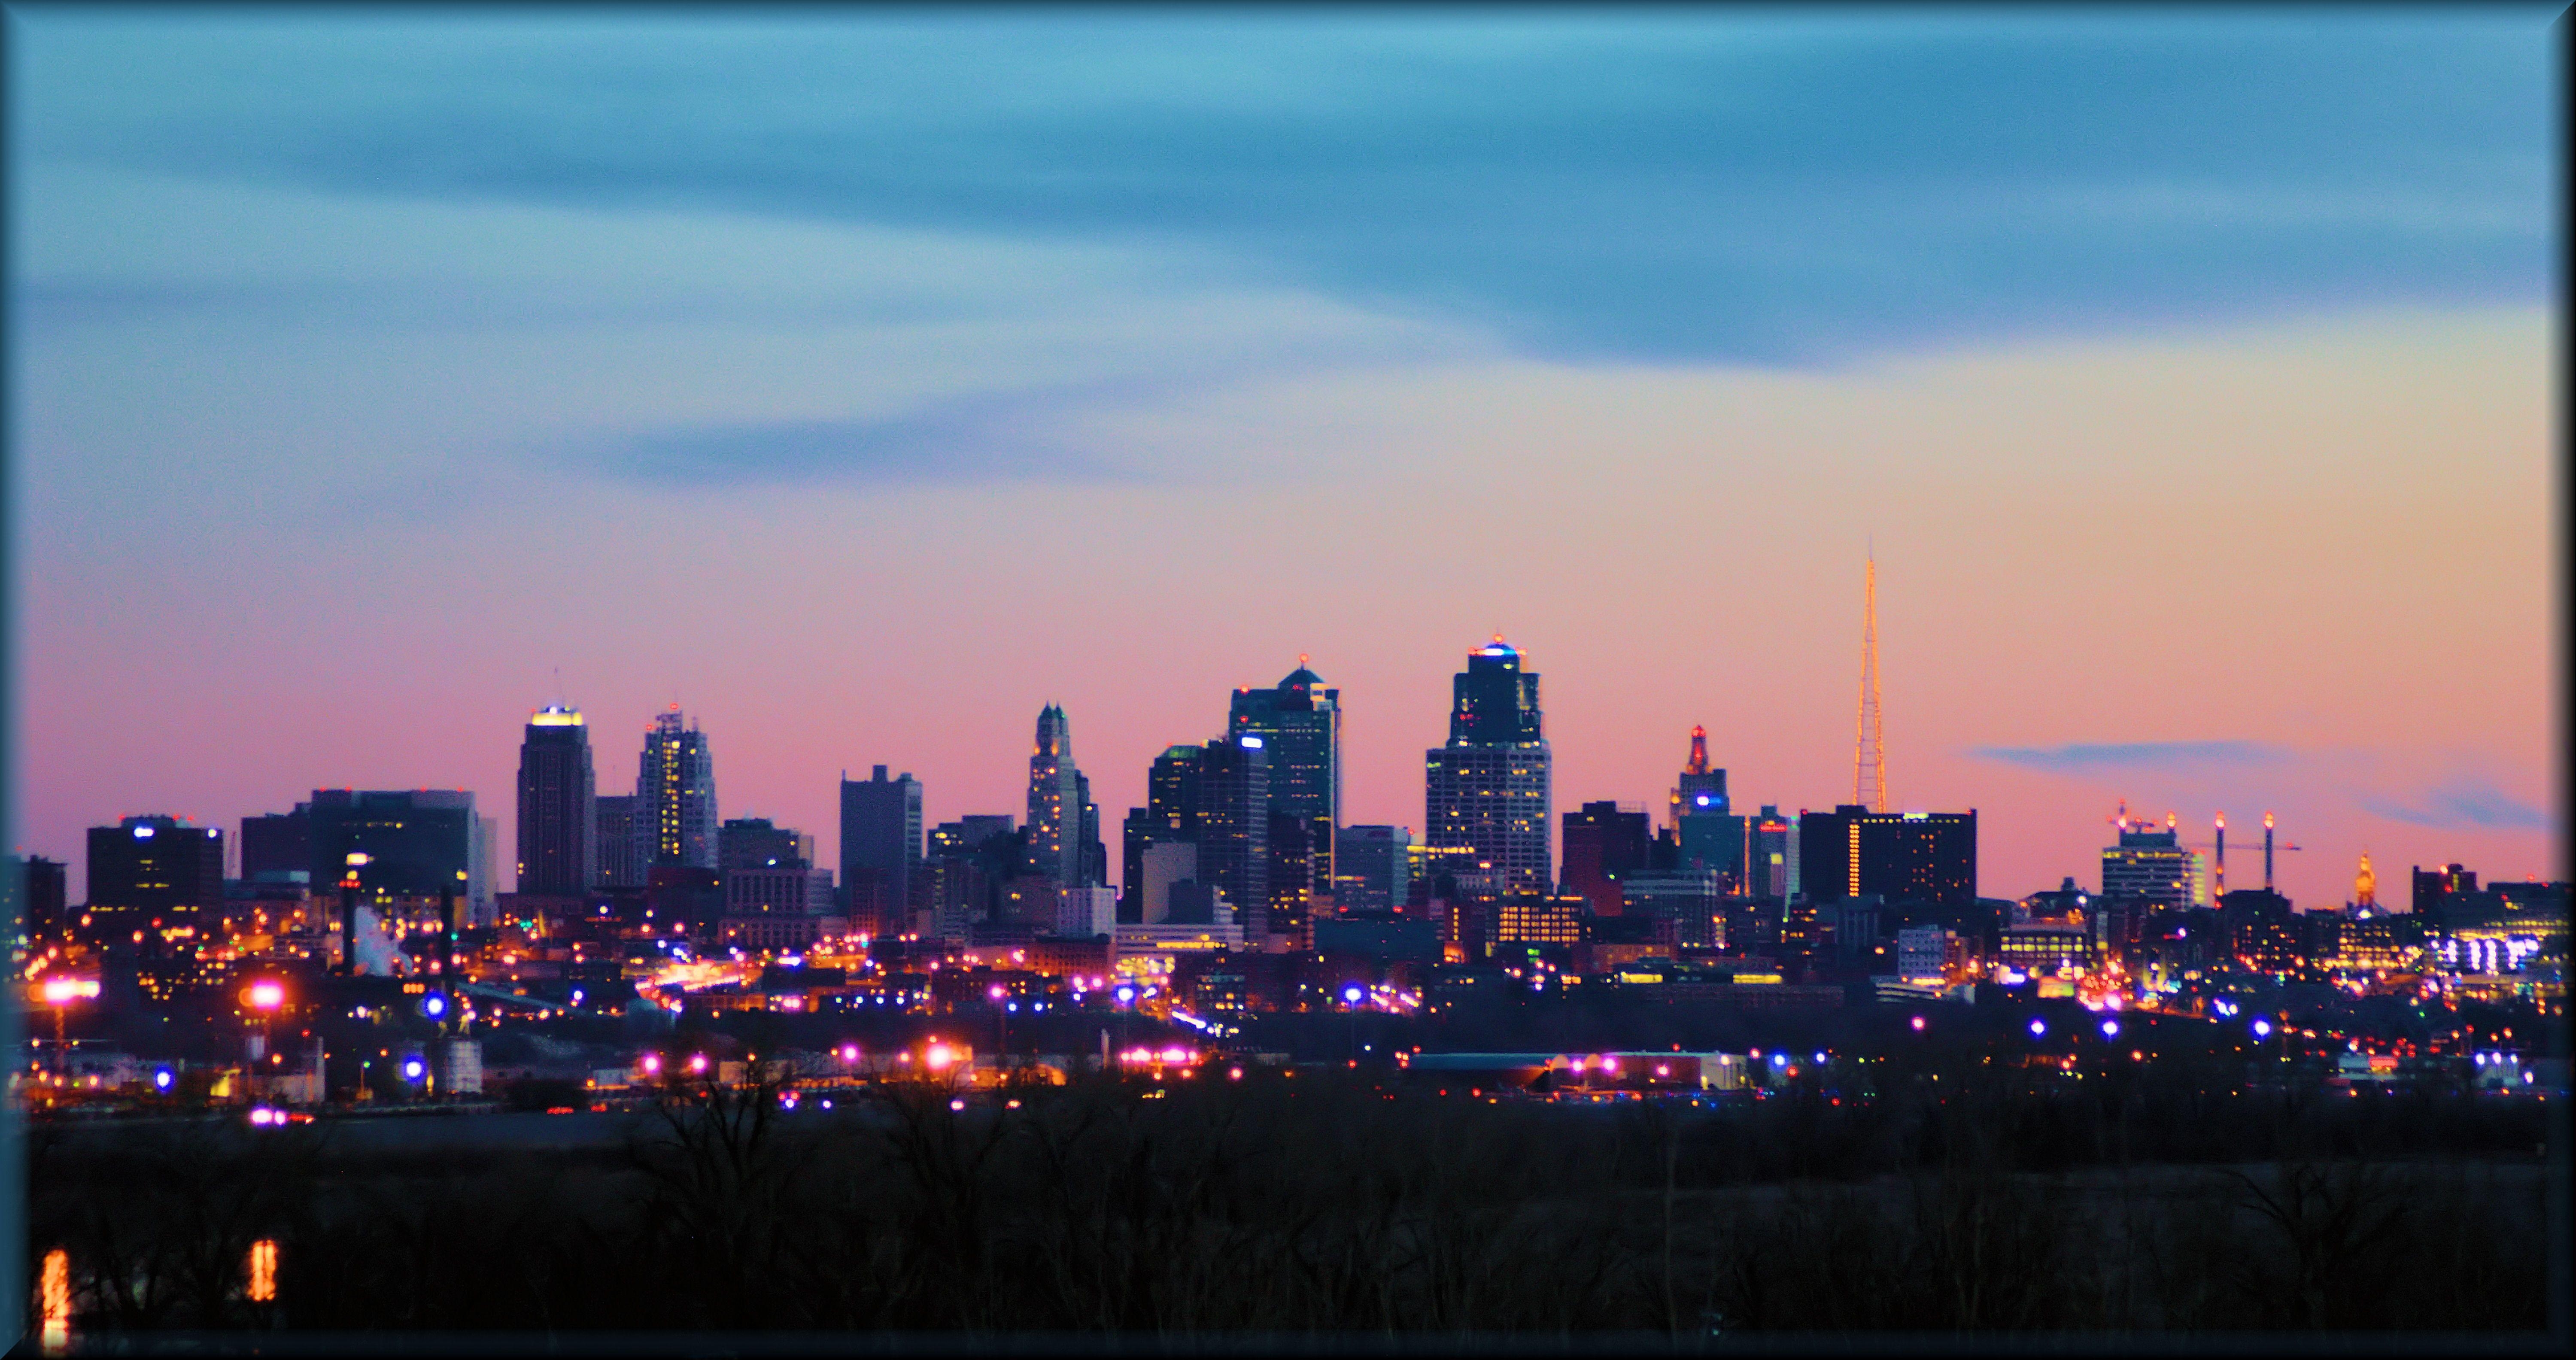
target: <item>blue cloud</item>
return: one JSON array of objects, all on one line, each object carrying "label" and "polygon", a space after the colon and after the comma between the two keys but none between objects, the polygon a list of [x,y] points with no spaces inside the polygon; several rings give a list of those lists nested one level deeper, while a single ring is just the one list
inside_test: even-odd
[{"label": "blue cloud", "polygon": [[1167,241],[1236,262],[1246,276],[1470,319],[1547,356],[1826,363],[1888,347],[2384,303],[2536,303],[2549,295],[2554,109],[2548,8],[2442,16],[2399,12],[1931,17],[1672,12],[1512,15],[897,13],[788,18],[21,14],[20,136],[27,155],[405,197],[740,211],[1039,238]]},{"label": "blue cloud", "polygon": [[2038,748],[1984,747],[1970,752],[1975,756],[2055,773],[2074,773],[2101,770],[2175,770],[2284,764],[2295,755],[2288,748],[2253,741],[2222,740],[2214,741],[2075,744]]},{"label": "blue cloud", "polygon": [[1134,481],[1140,476],[1028,429],[970,410],[946,408],[903,418],[722,423],[646,432],[594,449],[590,461],[601,470],[639,482],[686,486],[723,486],[840,481],[876,485],[962,484],[1017,481]]},{"label": "blue cloud", "polygon": [[2380,795],[2364,795],[2358,800],[2363,809],[2377,816],[2413,825],[2444,829],[2473,828],[2508,830],[2547,830],[2553,825],[2542,811],[2516,799],[2482,778],[2461,778],[2432,789],[2421,804],[2412,805]]}]

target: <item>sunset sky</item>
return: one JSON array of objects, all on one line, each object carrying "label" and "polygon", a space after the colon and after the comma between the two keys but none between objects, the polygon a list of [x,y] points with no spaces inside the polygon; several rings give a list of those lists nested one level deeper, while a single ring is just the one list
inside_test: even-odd
[{"label": "sunset sky", "polygon": [[1876,554],[1891,804],[1979,812],[1987,896],[2094,881],[2113,808],[2284,827],[2283,886],[2302,906],[2344,901],[2364,850],[2397,905],[2413,862],[2564,878],[2559,828],[2556,10],[2026,11],[798,11],[117,12],[13,6],[8,18],[18,847],[80,864],[83,827],[151,811],[232,827],[326,787],[466,787],[509,828],[520,724],[559,696],[589,714],[603,792],[627,792],[649,716],[676,700],[709,731],[723,816],[770,815],[835,850],[835,776],[881,762],[924,779],[930,817],[1021,810],[1035,715],[1061,702],[1112,840],[1155,752],[1221,731],[1232,686],[1274,683],[1306,653],[1346,704],[1346,821],[1423,826],[1422,750],[1442,740],[1451,672],[1498,631],[1541,673],[1559,811],[1607,798],[1659,808],[1697,722],[1740,804],[1820,808],[1851,800],[1864,556]]}]

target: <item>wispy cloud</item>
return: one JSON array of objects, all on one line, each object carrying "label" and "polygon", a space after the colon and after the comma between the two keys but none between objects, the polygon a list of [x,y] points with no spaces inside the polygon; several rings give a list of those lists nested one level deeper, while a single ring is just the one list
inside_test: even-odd
[{"label": "wispy cloud", "polygon": [[2550,819],[2539,809],[2520,801],[2483,778],[2464,776],[2430,790],[2419,803],[2411,804],[2381,795],[2365,794],[2357,800],[2363,809],[2377,816],[2413,825],[2444,829],[2475,828],[2506,830],[2540,830],[2550,828]]},{"label": "wispy cloud", "polygon": [[2225,767],[2273,766],[2289,763],[2296,755],[2288,747],[2242,740],[2170,742],[2080,743],[2034,748],[1981,747],[1969,753],[1977,757],[2055,773],[2075,773],[2122,770],[2180,771]]}]

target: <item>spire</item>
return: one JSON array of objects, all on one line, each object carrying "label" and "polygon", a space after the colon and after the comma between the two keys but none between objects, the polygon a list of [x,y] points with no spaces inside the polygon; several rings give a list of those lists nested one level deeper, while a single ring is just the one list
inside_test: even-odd
[{"label": "spire", "polygon": [[1707,773],[1709,768],[1706,747],[1706,734],[1703,726],[1695,725],[1690,733],[1690,751],[1685,773],[1697,775]]},{"label": "spire", "polygon": [[1875,569],[1874,555],[1867,561],[1863,664],[1856,739],[1855,802],[1881,814],[1886,810],[1886,792],[1883,762],[1883,729],[1880,710],[1880,689],[1875,611]]},{"label": "spire", "polygon": [[2355,881],[2356,900],[2355,905],[2361,908],[2375,907],[2375,873],[2368,855],[2365,850],[2361,855]]}]

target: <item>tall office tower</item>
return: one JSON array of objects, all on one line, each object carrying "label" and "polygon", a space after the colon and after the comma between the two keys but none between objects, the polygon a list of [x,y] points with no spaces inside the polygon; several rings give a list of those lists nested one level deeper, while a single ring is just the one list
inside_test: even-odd
[{"label": "tall office tower", "polygon": [[219,829],[194,827],[182,819],[164,815],[126,816],[115,827],[92,827],[87,832],[87,903],[92,909],[111,908],[149,915],[199,908],[220,908],[223,902],[223,846]]},{"label": "tall office tower", "polygon": [[2141,899],[2162,910],[2186,911],[2194,906],[2196,869],[2193,854],[2179,843],[2178,832],[2171,824],[2161,827],[2142,821],[2133,824],[2124,811],[2117,817],[2117,843],[2101,851],[2100,896],[2126,896]]},{"label": "tall office tower", "polygon": [[631,795],[599,795],[594,798],[595,885],[606,888],[645,887],[650,860],[645,832],[649,824],[641,800]]},{"label": "tall office tower", "polygon": [[716,830],[719,822],[711,754],[706,736],[693,724],[685,724],[678,705],[656,716],[641,753],[636,796],[649,808],[651,864],[711,869],[717,868]]},{"label": "tall office tower", "polygon": [[1746,877],[1746,819],[1733,814],[1726,786],[1726,770],[1709,766],[1704,727],[1692,728],[1688,759],[1670,796],[1671,826],[1676,842],[1677,867],[1719,872],[1729,895],[1741,895]]},{"label": "tall office tower", "polygon": [[570,897],[588,892],[596,875],[595,773],[583,715],[560,704],[536,710],[525,727],[517,781],[517,893]]},{"label": "tall office tower", "polygon": [[1084,867],[1083,784],[1072,752],[1067,717],[1059,706],[1048,704],[1039,715],[1030,763],[1027,800],[1025,872],[1052,880],[1060,887],[1081,887]]},{"label": "tall office tower", "polygon": [[1586,899],[1594,916],[1624,915],[1624,880],[1633,873],[1648,868],[1651,842],[1649,816],[1642,810],[1624,810],[1612,801],[1584,803],[1579,810],[1564,814],[1562,895]]},{"label": "tall office tower", "polygon": [[1806,897],[1818,905],[1864,895],[1877,895],[1888,903],[1970,904],[1976,899],[1976,812],[1879,814],[1859,805],[1839,805],[1831,813],[1801,812],[1798,821],[1800,875]]},{"label": "tall office tower", "polygon": [[1757,816],[1749,821],[1746,836],[1746,871],[1739,893],[1744,897],[1785,899],[1792,893],[1791,874],[1795,863],[1794,828],[1790,820],[1781,816],[1776,806],[1762,805]]},{"label": "tall office tower", "polygon": [[1385,824],[1342,827],[1336,836],[1334,892],[1337,908],[1345,913],[1402,911],[1408,904],[1411,837],[1409,831]]},{"label": "tall office tower", "polygon": [[1549,894],[1554,888],[1550,850],[1551,754],[1543,735],[1538,674],[1525,672],[1522,655],[1497,637],[1468,656],[1468,668],[1455,677],[1448,744],[1426,752],[1426,844],[1439,847],[1469,847],[1489,869],[1475,889],[1461,883],[1461,891],[1484,897],[1517,894]]},{"label": "tall office tower", "polygon": [[[1292,835],[1306,843],[1311,892],[1331,893],[1334,874],[1334,829],[1339,826],[1341,811],[1340,714],[1337,689],[1328,689],[1300,655],[1298,666],[1273,689],[1237,689],[1230,702],[1229,733],[1237,737],[1249,732],[1261,736],[1270,766],[1270,812],[1275,827],[1285,818],[1306,824]],[[1274,898],[1283,885],[1272,884]]]},{"label": "tall office tower", "polygon": [[238,840],[240,859],[240,878],[246,883],[276,885],[295,883],[311,884],[312,851],[309,804],[292,813],[255,815],[242,818]]},{"label": "tall office tower", "polygon": [[1197,864],[1201,884],[1222,891],[1248,935],[1276,933],[1268,919],[1269,894],[1269,778],[1266,749],[1259,736],[1248,733],[1240,737],[1215,739],[1204,746],[1198,763]]},{"label": "tall office tower", "polygon": [[912,881],[923,859],[922,784],[907,772],[889,780],[887,766],[875,765],[868,781],[840,781],[840,873],[844,904],[855,931],[871,935],[901,934],[909,908]]},{"label": "tall office tower", "polygon": [[724,871],[783,868],[805,869],[811,866],[815,846],[811,834],[777,826],[768,818],[738,818],[721,823],[718,833],[718,868]]},{"label": "tall office tower", "polygon": [[23,861],[22,895],[19,902],[18,937],[40,952],[44,945],[64,939],[69,921],[66,864],[39,856],[28,856]]},{"label": "tall office tower", "polygon": [[1883,759],[1883,733],[1875,607],[1875,568],[1873,554],[1867,564],[1863,653],[1863,670],[1859,702],[1854,804],[1864,804],[1870,811],[1884,814],[1886,807],[1886,789]]}]

